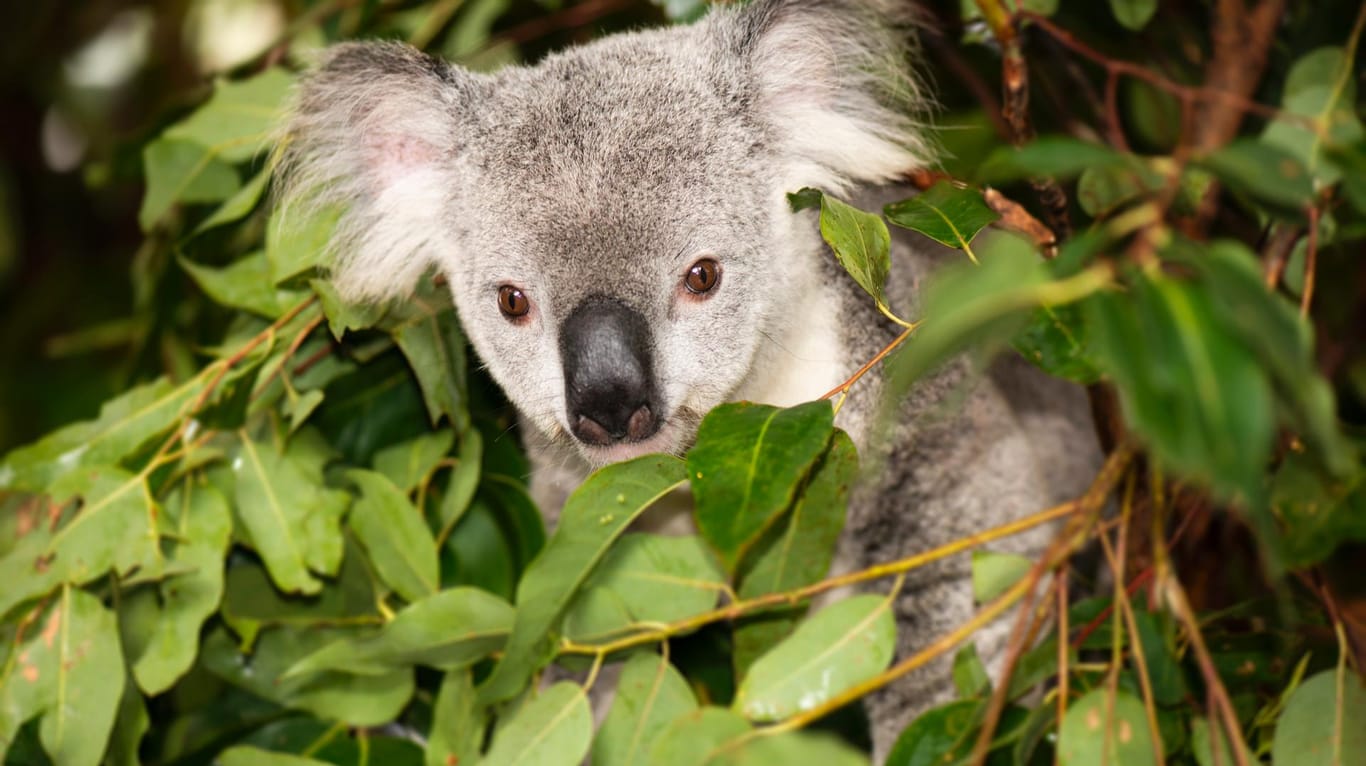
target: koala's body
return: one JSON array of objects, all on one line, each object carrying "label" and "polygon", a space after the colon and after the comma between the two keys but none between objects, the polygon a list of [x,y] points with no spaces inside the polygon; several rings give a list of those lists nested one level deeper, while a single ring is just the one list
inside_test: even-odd
[{"label": "koala's body", "polygon": [[[533,467],[532,492],[552,519],[567,493],[598,465],[647,453],[686,451],[703,414],[718,403],[746,399],[787,406],[818,397],[844,380],[895,336],[895,330],[825,250],[812,213],[792,214],[785,194],[809,186],[844,195],[868,195],[930,161],[930,149],[917,119],[926,101],[906,71],[908,34],[881,10],[858,0],[757,0],[744,8],[722,7],[690,26],[612,36],[523,67],[473,74],[394,43],[349,44],[333,49],[300,88],[283,162],[286,199],[346,206],[335,240],[334,282],[348,297],[378,299],[401,295],[432,268],[446,276],[465,330],[481,360],[518,410]],[[1009,358],[979,376],[955,364],[913,390],[888,441],[871,444],[882,383],[876,370],[861,382],[837,418],[878,472],[855,494],[836,565],[846,569],[903,556],[1078,495],[1099,463],[1082,393]],[[913,573],[897,605],[902,654],[972,614],[967,562],[956,560]],[[942,663],[870,699],[876,749],[883,753],[911,716],[952,693]],[[898,239],[889,294],[910,316],[917,285],[940,255]],[[1003,547],[1037,553],[1047,532],[1038,530]],[[999,628],[978,641],[984,657],[999,653]]]}]

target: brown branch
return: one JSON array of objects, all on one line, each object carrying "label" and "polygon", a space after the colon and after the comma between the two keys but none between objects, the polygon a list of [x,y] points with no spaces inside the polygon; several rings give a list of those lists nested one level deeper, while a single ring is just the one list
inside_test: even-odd
[{"label": "brown branch", "polygon": [[999,228],[1019,233],[1031,240],[1044,256],[1049,259],[1056,257],[1058,241],[1053,231],[1026,210],[1023,206],[990,187],[985,187],[982,192],[986,204],[1001,217],[993,225]]},{"label": "brown branch", "polygon": [[822,395],[819,399],[828,399],[834,396],[847,393],[851,387],[877,364],[906,340],[915,328],[911,326],[906,328],[871,359],[863,365],[841,384]]},{"label": "brown branch", "polygon": [[1308,214],[1309,220],[1306,247],[1300,310],[1301,316],[1307,317],[1310,309],[1315,288],[1315,282],[1320,211],[1318,205],[1309,207]]},{"label": "brown branch", "polygon": [[1303,231],[1297,226],[1283,224],[1274,228],[1263,250],[1263,272],[1265,285],[1270,290],[1275,290],[1282,277],[1291,254]]}]

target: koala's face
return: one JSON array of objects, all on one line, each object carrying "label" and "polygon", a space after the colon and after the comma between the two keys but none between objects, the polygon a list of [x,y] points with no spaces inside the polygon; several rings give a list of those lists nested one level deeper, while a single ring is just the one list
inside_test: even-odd
[{"label": "koala's face", "polygon": [[592,464],[686,447],[700,416],[743,383],[763,336],[788,292],[791,272],[777,255],[788,220],[781,185],[761,168],[774,166],[761,129],[719,97],[718,89],[734,86],[687,63],[701,60],[698,51],[658,48],[647,34],[571,52],[529,70],[511,70],[489,82],[485,106],[472,121],[468,148],[457,161],[460,185],[450,225],[453,248],[438,260],[452,287],[463,324],[489,370],[526,418],[551,439],[572,441]]},{"label": "koala's face", "polygon": [[809,184],[836,190],[850,182],[888,180],[916,165],[920,144],[906,116],[888,109],[887,73],[874,73],[900,45],[859,6],[836,0],[757,0],[743,10],[720,10],[695,26],[612,37],[547,59],[534,67],[477,76],[393,44],[344,45],[300,88],[284,165],[290,188],[349,206],[336,239],[338,287],[355,298],[398,294],[433,265],[447,276],[464,327],[482,361],[528,421],[552,441],[572,444],[594,465],[656,451],[680,451],[689,445],[702,413],[725,400],[753,374],[756,351],[799,311],[797,286],[808,283],[816,232],[788,211],[784,194]]}]

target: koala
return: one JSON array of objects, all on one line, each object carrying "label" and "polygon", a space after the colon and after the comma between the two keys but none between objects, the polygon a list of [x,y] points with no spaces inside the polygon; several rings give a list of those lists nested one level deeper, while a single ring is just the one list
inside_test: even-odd
[{"label": "koala", "polygon": [[[532,494],[552,521],[568,493],[597,467],[650,452],[686,452],[706,411],[735,399],[793,406],[835,388],[897,334],[826,249],[812,212],[792,213],[786,193],[814,186],[868,208],[907,195],[893,184],[934,159],[926,118],[930,100],[911,71],[910,33],[896,10],[867,0],[758,0],[717,8],[692,25],[614,35],[548,57],[532,66],[473,73],[394,42],[348,43],[331,48],[298,89],[280,165],[286,203],[344,207],[332,244],[334,282],[344,296],[361,301],[400,298],[431,270],[445,276],[464,329],[478,356],[518,411],[530,461]],[[884,383],[876,370],[860,382],[837,419],[875,470],[854,494],[836,567],[848,570],[914,553],[1080,495],[1100,464],[1083,392],[1008,356],[979,371],[960,361],[946,366],[897,404],[894,428],[875,427]],[[901,654],[913,651],[973,614],[968,564],[962,557],[911,573],[897,604]],[[943,661],[899,682],[867,701],[879,759],[915,714],[954,695]],[[914,316],[916,287],[946,254],[908,236],[896,239],[889,295],[902,315]],[[1038,554],[1051,534],[1041,528],[997,548]],[[979,652],[992,663],[1001,653],[1006,624],[978,635]]]}]

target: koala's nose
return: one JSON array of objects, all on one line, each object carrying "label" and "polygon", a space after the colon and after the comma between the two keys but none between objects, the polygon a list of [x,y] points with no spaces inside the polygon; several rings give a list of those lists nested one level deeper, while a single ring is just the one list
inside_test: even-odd
[{"label": "koala's nose", "polygon": [[637,311],[615,300],[594,295],[580,303],[560,327],[560,348],[565,377],[568,416],[574,435],[585,443],[601,446],[623,441],[640,441],[653,435],[659,428],[658,400],[654,390],[650,334],[644,318]]}]

